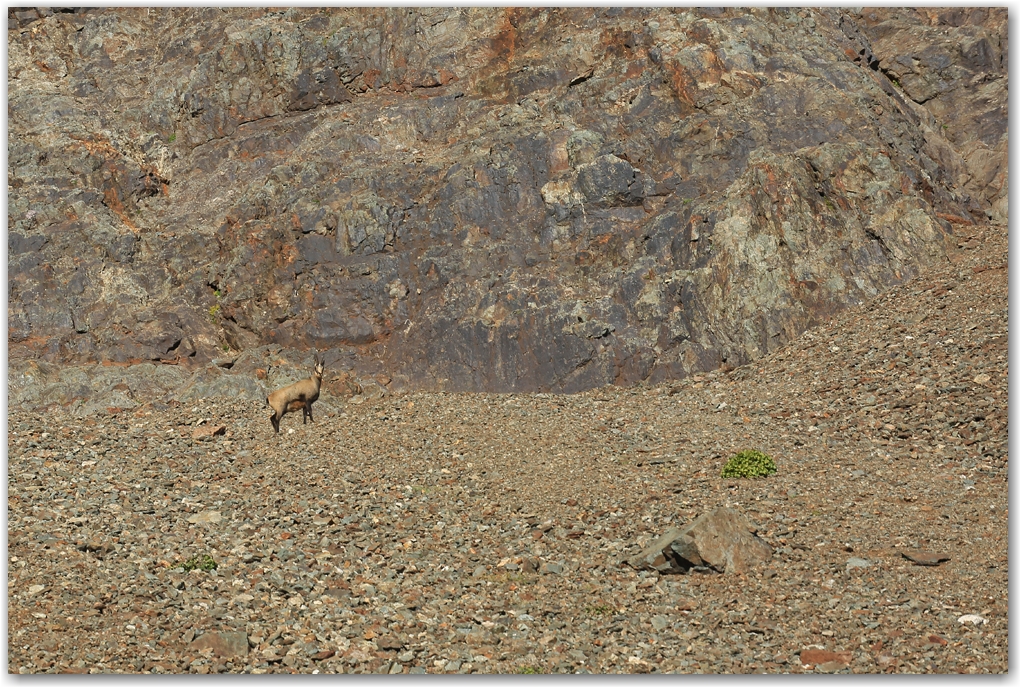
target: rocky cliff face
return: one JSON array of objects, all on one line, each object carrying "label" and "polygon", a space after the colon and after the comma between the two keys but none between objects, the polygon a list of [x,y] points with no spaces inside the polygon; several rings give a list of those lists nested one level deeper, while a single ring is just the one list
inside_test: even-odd
[{"label": "rocky cliff face", "polygon": [[[176,362],[189,369],[224,355],[259,377],[289,351],[324,350],[332,367],[397,388],[508,391],[564,391],[681,377],[697,371],[742,364],[784,343],[841,308],[857,304],[945,259],[945,244],[969,224],[1007,217],[1007,10],[681,9],[293,9],[131,8],[68,12],[13,10],[9,13],[8,336],[12,388],[67,365]],[[85,381],[60,400],[88,393]]]}]

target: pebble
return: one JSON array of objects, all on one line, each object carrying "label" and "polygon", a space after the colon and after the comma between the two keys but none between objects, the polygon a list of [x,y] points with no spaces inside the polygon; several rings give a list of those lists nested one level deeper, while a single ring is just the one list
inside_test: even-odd
[{"label": "pebble", "polygon": [[215,524],[223,521],[223,516],[217,511],[204,511],[188,517],[187,522],[194,524]]},{"label": "pebble", "polygon": [[936,566],[943,562],[951,560],[950,555],[919,551],[913,552],[902,552],[902,556],[906,559],[918,565],[927,566]]},{"label": "pebble", "polygon": [[958,617],[958,622],[961,624],[983,625],[988,623],[988,620],[979,615],[973,614],[966,614]]}]

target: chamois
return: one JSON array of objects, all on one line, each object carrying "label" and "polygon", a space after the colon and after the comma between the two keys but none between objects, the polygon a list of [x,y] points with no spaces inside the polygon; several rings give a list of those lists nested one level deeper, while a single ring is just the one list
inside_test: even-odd
[{"label": "chamois", "polygon": [[316,353],[314,357],[314,370],[312,376],[275,391],[267,397],[267,403],[274,411],[270,419],[274,429],[278,434],[280,420],[286,413],[300,409],[303,411],[303,425],[310,419],[314,422],[311,410],[312,403],[318,399],[324,368],[324,360]]}]

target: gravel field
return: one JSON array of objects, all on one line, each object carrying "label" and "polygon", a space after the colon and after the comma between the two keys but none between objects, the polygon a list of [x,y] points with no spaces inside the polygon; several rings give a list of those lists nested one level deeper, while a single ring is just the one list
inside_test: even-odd
[{"label": "gravel field", "polygon": [[[299,412],[285,416],[275,437],[264,406],[213,400],[178,408],[104,413],[81,421],[57,410],[8,410],[8,640],[9,672],[275,673],[788,672],[1004,673],[1008,671],[1008,307],[1005,227],[994,227],[961,240],[952,263],[837,317],[755,364],[656,387],[607,388],[575,395],[409,394],[324,400],[313,424],[302,425]],[[752,519],[775,552],[769,564],[748,574],[666,575],[632,570],[623,561],[671,525],[682,525],[717,505],[730,505]],[[746,448],[759,448],[776,458],[778,474],[758,480],[722,479],[719,472],[729,455]],[[937,565],[917,565],[904,555],[936,554]]]}]

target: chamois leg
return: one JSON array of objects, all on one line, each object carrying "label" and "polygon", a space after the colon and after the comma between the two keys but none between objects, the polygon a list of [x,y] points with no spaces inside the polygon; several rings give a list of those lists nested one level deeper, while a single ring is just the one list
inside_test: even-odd
[{"label": "chamois leg", "polygon": [[311,405],[309,402],[305,407],[305,411],[309,420],[313,422],[314,422],[314,419],[312,415]]},{"label": "chamois leg", "polygon": [[274,414],[269,418],[276,433],[279,433],[279,426],[280,418],[278,413],[274,411]]}]

